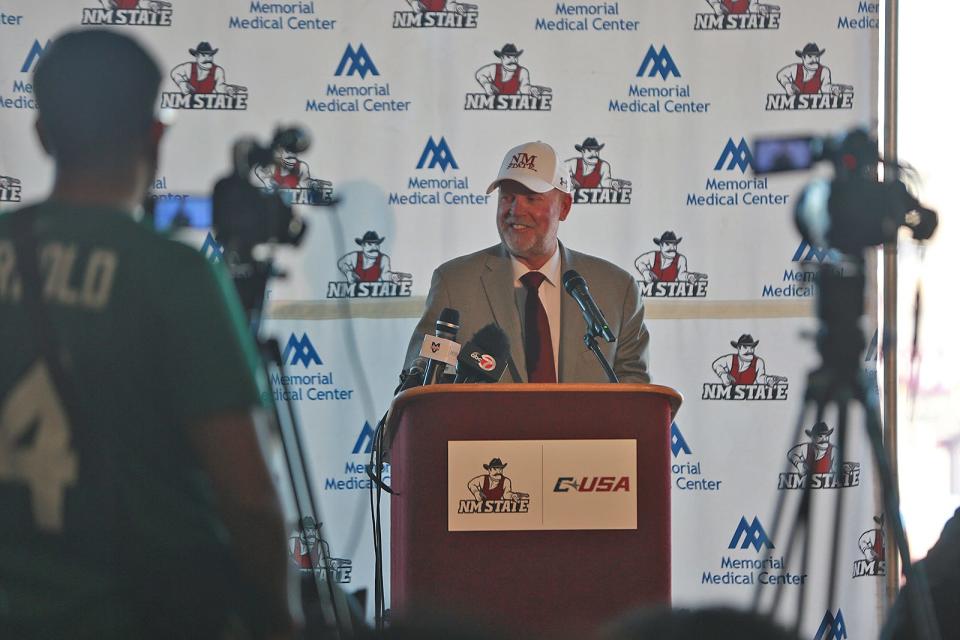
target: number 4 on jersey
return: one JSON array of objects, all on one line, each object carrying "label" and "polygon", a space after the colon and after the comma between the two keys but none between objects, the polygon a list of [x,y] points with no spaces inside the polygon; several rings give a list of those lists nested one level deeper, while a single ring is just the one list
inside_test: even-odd
[{"label": "number 4 on jersey", "polygon": [[62,530],[65,490],[76,482],[78,464],[76,454],[70,447],[70,425],[45,363],[39,359],[16,384],[3,402],[0,412],[0,483],[25,483],[29,489],[35,525],[41,530],[55,532]]}]

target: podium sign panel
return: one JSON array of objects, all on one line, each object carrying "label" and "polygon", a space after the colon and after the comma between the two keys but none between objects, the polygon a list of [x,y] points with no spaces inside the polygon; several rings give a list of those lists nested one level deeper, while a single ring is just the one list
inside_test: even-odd
[{"label": "podium sign panel", "polygon": [[637,529],[637,441],[633,439],[545,440],[448,441],[448,531],[572,530]]}]

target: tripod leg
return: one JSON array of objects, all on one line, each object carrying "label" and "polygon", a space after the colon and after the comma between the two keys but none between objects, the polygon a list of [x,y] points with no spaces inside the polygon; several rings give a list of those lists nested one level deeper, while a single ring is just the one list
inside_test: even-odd
[{"label": "tripod leg", "polygon": [[[844,492],[841,485],[835,492],[835,505],[833,521],[832,546],[828,593],[827,608],[832,609],[836,592],[837,572],[840,544],[839,538],[842,528],[842,523]],[[838,475],[838,480],[842,480],[843,466],[847,441],[848,407],[848,397],[838,399],[837,439],[836,458],[831,461],[831,471]]]}]

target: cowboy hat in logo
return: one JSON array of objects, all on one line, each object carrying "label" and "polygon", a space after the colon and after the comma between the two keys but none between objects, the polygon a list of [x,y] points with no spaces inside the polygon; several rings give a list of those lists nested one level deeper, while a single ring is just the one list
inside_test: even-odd
[{"label": "cowboy hat in logo", "polygon": [[620,4],[630,7],[630,3],[612,2],[595,3],[588,5],[576,5],[559,2],[554,7],[553,18],[541,17],[535,19],[534,30],[561,35],[566,35],[572,32],[598,31],[603,32],[637,32],[640,28],[640,21],[621,18]]},{"label": "cowboy hat in logo", "polygon": [[662,113],[700,115],[709,113],[712,103],[693,99],[693,92],[690,83],[683,84],[676,82],[682,78],[681,69],[665,43],[657,47],[650,43],[631,82],[627,87],[626,96],[611,97],[608,103],[608,112],[631,113],[640,115],[657,114]]},{"label": "cowboy hat in logo", "polygon": [[821,58],[826,52],[826,48],[821,48],[814,42],[809,42],[801,49],[795,50],[795,56],[801,60],[785,65],[776,75],[777,82],[783,87],[784,93],[766,95],[766,111],[819,110],[852,109],[854,93],[853,86],[834,82],[831,70],[821,63]]},{"label": "cowboy hat in logo", "polygon": [[[409,7],[409,11],[394,11],[393,28],[476,28],[478,21],[478,6],[474,4],[452,0],[404,0]],[[399,2],[402,0],[393,0]]]},{"label": "cowboy hat in logo", "polygon": [[101,7],[83,8],[82,13],[81,24],[86,25],[145,26],[172,26],[172,3],[165,0],[99,0]]},{"label": "cowboy hat in logo", "polygon": [[754,353],[760,340],[755,340],[751,334],[743,334],[735,341],[730,340],[730,345],[735,349],[734,353],[722,355],[713,362],[712,369],[721,382],[715,383],[704,383],[702,396],[703,400],[787,400],[788,382],[786,377],[767,373],[764,360]]},{"label": "cowboy hat in logo", "polygon": [[254,166],[254,172],[266,191],[279,191],[286,204],[319,205],[330,205],[333,201],[333,182],[312,177],[309,164],[297,156],[294,149],[281,146],[277,146],[271,163]]},{"label": "cowboy hat in logo", "polygon": [[836,448],[829,440],[834,430],[822,421],[818,421],[812,428],[804,430],[810,441],[795,445],[788,451],[787,458],[796,470],[795,472],[781,473],[779,477],[778,489],[802,489],[809,483],[810,489],[827,489],[853,487],[859,485],[860,464],[856,462],[840,461]]},{"label": "cowboy hat in logo", "polygon": [[381,251],[381,246],[386,239],[373,230],[368,230],[361,236],[354,239],[360,250],[349,252],[338,260],[337,267],[344,277],[344,281],[328,282],[327,298],[374,298],[407,297],[411,296],[412,274],[392,271],[390,257]]},{"label": "cowboy hat in logo", "polygon": [[877,526],[862,533],[858,540],[858,547],[864,558],[853,563],[853,578],[869,576],[886,576],[886,550],[884,526],[884,514],[872,518]]},{"label": "cowboy hat in logo", "polygon": [[583,204],[629,204],[632,191],[632,181],[624,179],[612,178],[610,163],[600,157],[600,151],[606,146],[593,137],[588,137],[580,144],[575,144],[574,149],[581,155],[567,159],[565,163],[573,181],[575,202]]},{"label": "cowboy hat in logo", "polygon": [[489,462],[481,465],[486,473],[473,477],[466,485],[467,490],[473,499],[464,499],[459,502],[458,513],[465,514],[492,513],[527,513],[529,509],[529,494],[521,492],[513,491],[511,479],[504,474],[504,469],[508,466],[498,457],[494,457]]},{"label": "cowboy hat in logo", "polygon": [[465,110],[522,111],[550,111],[552,101],[552,88],[531,84],[529,70],[519,64],[519,58],[524,52],[512,43],[508,43],[492,52],[499,61],[484,66],[477,70],[475,77],[484,93],[466,93]]},{"label": "cowboy hat in logo", "polygon": [[772,4],[765,4],[752,0],[705,0],[712,12],[708,13],[697,13],[695,17],[694,30],[757,30],[780,29],[780,7]]},{"label": "cowboy hat in logo", "polygon": [[[301,572],[311,573],[315,569],[326,569],[326,575],[332,577],[333,581],[339,583],[350,583],[352,579],[352,560],[344,558],[335,558],[331,557],[328,543],[320,537],[320,529],[312,516],[305,516],[302,520],[302,525],[299,531],[295,531],[288,539],[288,550],[291,559]],[[322,558],[327,558],[326,567],[321,566]]]},{"label": "cowboy hat in logo", "polygon": [[687,270],[687,257],[678,251],[678,246],[683,238],[676,235],[671,229],[662,233],[659,238],[653,238],[653,243],[659,248],[640,255],[635,261],[635,266],[640,275],[639,283],[644,297],[706,297],[708,274]]},{"label": "cowboy hat in logo", "polygon": [[0,202],[20,202],[22,185],[21,180],[12,176],[0,175]]},{"label": "cowboy hat in logo", "polygon": [[188,53],[194,57],[194,61],[182,63],[172,69],[170,76],[179,92],[162,92],[161,97],[161,108],[201,110],[245,110],[247,106],[247,87],[227,83],[225,69],[214,62],[214,58],[219,50],[206,41],[202,41],[195,47],[188,49]]}]

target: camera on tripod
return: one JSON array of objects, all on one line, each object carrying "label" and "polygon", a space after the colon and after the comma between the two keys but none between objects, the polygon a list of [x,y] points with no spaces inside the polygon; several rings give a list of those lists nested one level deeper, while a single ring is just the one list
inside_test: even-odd
[{"label": "camera on tripod", "polygon": [[[832,164],[834,171],[833,180],[817,179],[810,182],[799,196],[794,213],[797,227],[805,240],[815,247],[836,249],[844,253],[858,255],[866,248],[895,240],[899,227],[909,227],[915,240],[929,240],[937,225],[937,214],[922,205],[899,178],[902,167],[881,159],[875,138],[862,128],[856,128],[838,137],[796,136],[755,139],[753,147],[753,168],[757,175],[811,169],[817,162],[826,161]],[[879,182],[878,167],[882,164],[887,172],[893,171],[894,180]]]}]

